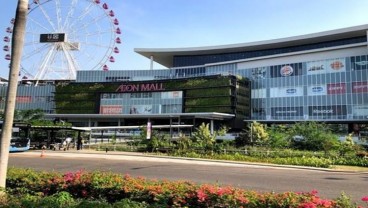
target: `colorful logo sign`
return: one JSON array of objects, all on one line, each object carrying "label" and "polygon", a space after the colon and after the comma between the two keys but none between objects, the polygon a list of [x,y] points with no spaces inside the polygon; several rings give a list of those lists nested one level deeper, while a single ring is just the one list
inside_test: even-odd
[{"label": "colorful logo sign", "polygon": [[288,76],[292,75],[294,71],[292,67],[288,65],[284,66],[280,69],[280,72],[281,76]]},{"label": "colorful logo sign", "polygon": [[353,82],[352,85],[352,92],[355,93],[367,93],[368,91],[368,82]]},{"label": "colorful logo sign", "polygon": [[332,84],[328,84],[327,86],[327,90],[328,94],[342,94],[346,93],[346,84],[344,83],[334,83]]},{"label": "colorful logo sign", "polygon": [[332,69],[337,70],[338,70],[344,67],[344,64],[340,61],[335,61],[331,63],[330,66]]},{"label": "colorful logo sign", "polygon": [[312,86],[308,86],[308,94],[309,96],[320,95],[325,95],[327,94],[326,85],[314,85]]},{"label": "colorful logo sign", "polygon": [[100,106],[100,114],[122,114],[122,106],[118,105],[103,105],[105,106]]}]

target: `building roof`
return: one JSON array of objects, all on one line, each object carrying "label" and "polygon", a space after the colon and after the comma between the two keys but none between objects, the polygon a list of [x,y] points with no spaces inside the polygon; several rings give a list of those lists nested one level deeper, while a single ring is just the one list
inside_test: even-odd
[{"label": "building roof", "polygon": [[214,46],[196,47],[180,48],[136,48],[133,50],[137,53],[150,59],[151,56],[153,56],[154,61],[164,66],[169,68],[173,67],[173,57],[175,56],[202,55],[217,54],[250,51],[271,49],[283,47],[288,47],[309,44],[317,43],[361,36],[367,35],[368,24],[363,25],[327,31],[303,35],[284,38],[253,42],[245,43],[233,44]]}]

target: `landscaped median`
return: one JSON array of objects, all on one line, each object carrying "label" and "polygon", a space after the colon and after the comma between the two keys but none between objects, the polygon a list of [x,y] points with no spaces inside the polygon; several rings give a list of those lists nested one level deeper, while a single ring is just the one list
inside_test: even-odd
[{"label": "landscaped median", "polygon": [[289,207],[302,208],[335,207],[346,208],[359,206],[352,204],[348,196],[342,195],[335,199],[323,199],[318,196],[317,191],[298,193],[293,192],[277,193],[263,193],[231,187],[222,187],[218,185],[208,184],[197,184],[186,181],[149,180],[144,178],[138,177],[134,178],[127,175],[124,176],[108,172],[90,172],[80,171],[73,173],[39,172],[29,169],[18,169],[12,168],[8,170],[7,186],[8,200],[2,199],[0,202],[0,207],[48,207],[52,208],[61,207],[125,207],[129,208],[140,207],[220,207],[268,208]]}]

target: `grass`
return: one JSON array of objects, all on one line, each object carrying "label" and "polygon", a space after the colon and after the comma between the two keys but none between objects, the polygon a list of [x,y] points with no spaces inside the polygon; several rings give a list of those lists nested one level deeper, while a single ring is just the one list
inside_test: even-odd
[{"label": "grass", "polygon": [[368,167],[364,167],[352,166],[336,165],[332,166],[331,165],[331,169],[344,171],[355,171],[364,172],[368,172]]}]

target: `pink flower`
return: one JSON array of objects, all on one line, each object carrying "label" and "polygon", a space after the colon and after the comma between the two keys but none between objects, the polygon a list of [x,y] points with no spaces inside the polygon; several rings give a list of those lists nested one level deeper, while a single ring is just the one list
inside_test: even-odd
[{"label": "pink flower", "polygon": [[329,200],[320,200],[319,204],[323,206],[321,207],[332,207],[332,202]]},{"label": "pink flower", "polygon": [[202,190],[198,190],[197,192],[197,196],[199,200],[199,202],[203,202],[207,199],[208,195]]},{"label": "pink flower", "polygon": [[316,190],[312,190],[311,193],[313,195],[317,195],[318,193],[318,191]]},{"label": "pink flower", "polygon": [[64,175],[64,180],[67,182],[73,181],[74,176],[73,173],[69,172]]},{"label": "pink flower", "polygon": [[364,196],[361,200],[365,202],[368,202],[368,196]]}]

